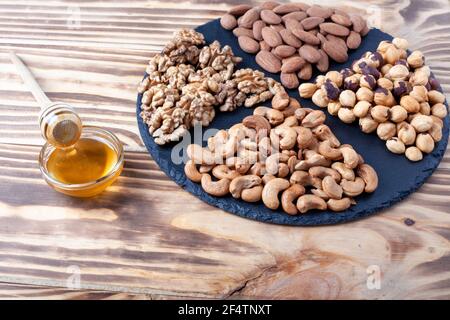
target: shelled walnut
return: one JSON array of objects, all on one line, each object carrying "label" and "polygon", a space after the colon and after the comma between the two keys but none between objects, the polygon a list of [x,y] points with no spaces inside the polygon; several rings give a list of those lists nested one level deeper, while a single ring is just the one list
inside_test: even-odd
[{"label": "shelled walnut", "polygon": [[156,143],[162,145],[173,141],[177,141],[193,126],[197,124],[208,126],[215,116],[217,107],[220,111],[232,111],[240,106],[251,107],[272,98],[278,91],[285,96],[285,92],[281,85],[277,86],[274,80],[264,77],[263,73],[249,69],[235,70],[236,66],[242,59],[235,56],[229,46],[221,47],[219,42],[215,41],[207,46],[201,33],[189,29],[185,29],[175,33],[173,38],[160,53],[150,59],[146,71],[148,75],[139,85],[138,92],[142,94],[141,116],[144,122],[148,125],[150,134],[154,137]]},{"label": "shelled walnut", "polygon": [[[247,117],[227,130],[221,130],[208,140],[208,146],[203,148],[199,145],[193,144],[188,146],[187,153],[190,160],[185,164],[185,174],[191,180],[201,185],[205,192],[214,196],[224,196],[230,194],[247,202],[255,202],[262,201],[266,207],[275,210],[281,207],[287,214],[294,215],[315,209],[320,210],[344,211],[357,202],[353,198],[361,194],[374,192],[378,185],[378,178],[376,173],[350,145],[342,144],[324,122],[326,117],[324,112],[301,107],[297,101],[290,97],[287,104],[277,104],[277,108],[257,107],[251,116]],[[202,171],[204,166],[208,166],[208,172]]]},{"label": "shelled walnut", "polygon": [[407,51],[408,43],[405,39],[395,38],[392,42],[382,41],[375,52],[367,52],[358,60],[353,63],[352,68],[344,69],[339,73],[332,71],[323,76],[319,76],[314,83],[305,83],[299,86],[300,97],[311,98],[316,105],[326,108],[333,115],[338,116],[340,120],[346,123],[352,123],[358,119],[361,130],[366,133],[376,132],[379,138],[386,141],[386,146],[389,151],[398,154],[404,154],[411,161],[419,161],[423,159],[423,153],[431,153],[438,142],[442,139],[443,120],[448,113],[444,94],[439,91],[439,85],[436,79],[432,77],[429,67],[425,65],[425,59],[421,51],[415,51],[408,55]]}]

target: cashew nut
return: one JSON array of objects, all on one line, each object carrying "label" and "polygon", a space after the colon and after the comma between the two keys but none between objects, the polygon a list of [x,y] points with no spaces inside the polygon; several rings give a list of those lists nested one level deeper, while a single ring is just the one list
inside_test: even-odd
[{"label": "cashew nut", "polygon": [[255,186],[259,185],[263,182],[262,181],[260,177],[256,175],[247,175],[243,176],[240,176],[233,179],[230,184],[229,189],[229,190],[231,194],[234,198],[240,198],[242,191],[242,190],[251,188]]},{"label": "cashew nut", "polygon": [[212,165],[216,163],[215,153],[214,155],[210,150],[203,148],[199,145],[195,144],[192,144],[187,147],[187,154],[188,156],[193,162],[197,164],[201,164]]},{"label": "cashew nut", "polygon": [[327,159],[323,156],[319,154],[314,154],[309,158],[305,160],[301,160],[295,167],[295,170],[307,170],[312,167],[317,166],[322,166],[326,167],[330,166],[331,162],[331,161]]},{"label": "cashew nut", "polygon": [[340,142],[328,126],[324,124],[322,124],[315,128],[314,127],[313,133],[322,141],[329,141],[331,147],[335,148],[340,146],[341,144]]},{"label": "cashew nut", "polygon": [[322,166],[315,166],[310,168],[309,168],[308,172],[312,178],[318,178],[323,179],[327,176],[331,176],[336,182],[340,182],[341,180],[341,175],[335,170],[334,169]]},{"label": "cashew nut", "polygon": [[308,172],[304,171],[296,171],[294,172],[293,172],[290,178],[290,183],[293,184],[299,184],[305,186],[311,185],[311,178]]},{"label": "cashew nut", "polygon": [[278,127],[274,129],[275,134],[281,136],[280,144],[280,148],[284,150],[288,150],[292,149],[295,145],[297,138],[297,133],[293,128],[286,126],[281,126],[283,127]]},{"label": "cashew nut", "polygon": [[289,175],[290,171],[289,166],[285,163],[279,163],[278,168],[278,177],[280,178],[284,178]]},{"label": "cashew nut", "polygon": [[295,99],[294,98],[290,98],[288,107],[283,110],[282,112],[284,116],[285,117],[289,117],[295,115],[296,110],[301,108],[301,106],[299,102]]},{"label": "cashew nut", "polygon": [[334,162],[331,166],[331,168],[335,170],[340,174],[342,178],[346,180],[353,181],[355,178],[355,174],[353,170],[347,167],[344,163],[340,162]]},{"label": "cashew nut", "polygon": [[235,170],[233,170],[226,165],[217,165],[212,169],[212,173],[214,177],[220,180],[225,178],[231,180],[241,175]]},{"label": "cashew nut", "polygon": [[283,122],[276,127],[291,127],[298,126],[298,121],[296,117],[294,116],[289,116],[288,118],[287,116]]},{"label": "cashew nut", "polygon": [[325,157],[330,160],[339,160],[343,158],[342,153],[340,149],[331,147],[331,143],[330,140],[320,141],[318,148],[318,152]]},{"label": "cashew nut", "polygon": [[316,189],[311,189],[311,193],[321,198],[326,201],[331,197],[323,190],[319,188],[314,188]]},{"label": "cashew nut", "polygon": [[313,209],[326,210],[327,206],[326,202],[321,198],[315,195],[307,194],[308,195],[303,195],[298,198],[297,203],[297,209],[298,209],[300,213],[305,213],[308,211]]},{"label": "cashew nut", "polygon": [[211,176],[208,174],[203,174],[201,180],[201,185],[204,191],[209,194],[214,196],[218,196],[218,197],[226,195],[229,192],[230,180],[225,178],[217,181],[212,181]]},{"label": "cashew nut", "polygon": [[309,128],[313,128],[323,124],[326,119],[326,117],[325,113],[319,110],[314,110],[306,115],[302,122],[301,121],[302,126]]},{"label": "cashew nut", "polygon": [[255,129],[258,135],[263,134],[265,137],[270,132],[271,128],[271,126],[269,122],[265,117],[257,115],[252,115],[244,118],[242,122],[243,123],[245,127]]},{"label": "cashew nut", "polygon": [[266,183],[263,189],[262,196],[262,200],[266,207],[267,207],[274,210],[278,208],[280,203],[279,202],[278,196],[279,192],[280,192],[288,188],[289,188],[290,184],[286,179],[280,178],[274,178]]},{"label": "cashew nut", "polygon": [[297,208],[293,201],[297,199],[297,198],[305,193],[305,188],[301,185],[297,184],[293,184],[287,189],[282,193],[281,200],[283,210],[287,213],[291,215],[294,215],[298,213]]},{"label": "cashew nut", "polygon": [[202,175],[198,170],[196,165],[192,160],[188,160],[185,165],[184,170],[185,173],[188,178],[192,181],[198,183],[201,181]]},{"label": "cashew nut", "polygon": [[328,209],[337,212],[343,211],[349,208],[354,201],[350,198],[347,197],[340,199],[331,199],[327,201]]},{"label": "cashew nut", "polygon": [[200,165],[199,169],[198,169],[200,173],[207,173],[211,171],[211,169],[215,166],[213,165]]},{"label": "cashew nut", "polygon": [[359,195],[363,192],[365,187],[365,183],[363,179],[360,177],[356,177],[354,181],[342,180],[340,184],[343,189],[344,193],[348,196],[353,197],[355,197]]},{"label": "cashew nut", "polygon": [[289,158],[290,157],[285,154],[281,153],[275,153],[268,157],[267,158],[265,164],[266,169],[267,173],[274,175],[278,175],[279,168],[278,164],[281,162],[287,162]]},{"label": "cashew nut", "polygon": [[263,184],[265,185],[270,181],[276,178],[274,175],[266,173],[262,178]]},{"label": "cashew nut", "polygon": [[311,130],[311,129],[305,127],[299,126],[293,128],[296,130],[297,134],[297,142],[298,146],[300,149],[305,148],[309,146],[313,140],[313,134]]},{"label": "cashew nut", "polygon": [[261,106],[254,109],[253,114],[254,115],[262,116],[268,119],[269,123],[274,126],[280,124],[284,121],[284,117],[283,112],[280,111],[269,107],[268,107]]},{"label": "cashew nut", "polygon": [[340,148],[343,158],[343,162],[348,168],[352,169],[356,167],[359,164],[360,158],[358,154],[354,149],[347,145],[344,145],[340,147]]},{"label": "cashew nut", "polygon": [[323,178],[322,183],[322,189],[330,198],[335,199],[340,199],[342,198],[343,188],[336,182],[332,176],[327,176]]},{"label": "cashew nut", "polygon": [[378,186],[378,177],[376,172],[373,167],[367,164],[360,164],[357,168],[357,175],[363,179],[365,183],[365,187],[364,191],[368,193],[370,193],[374,191]]},{"label": "cashew nut", "polygon": [[241,196],[242,200],[246,201],[247,202],[257,202],[261,200],[262,193],[263,187],[262,185],[258,185],[251,188],[242,190]]},{"label": "cashew nut", "polygon": [[265,164],[266,163],[257,162],[251,167],[249,173],[255,175],[262,176],[266,173]]}]

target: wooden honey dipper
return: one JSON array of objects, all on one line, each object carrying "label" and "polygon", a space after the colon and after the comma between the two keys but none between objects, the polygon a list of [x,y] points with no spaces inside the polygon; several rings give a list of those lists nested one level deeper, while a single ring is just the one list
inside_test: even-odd
[{"label": "wooden honey dipper", "polygon": [[66,148],[74,145],[80,138],[82,131],[82,123],[80,118],[77,114],[72,106],[64,103],[52,102],[43,91],[30,71],[15,53],[11,52],[10,51],[9,56],[11,60],[16,67],[19,74],[41,107],[41,111],[39,117],[39,123],[42,135],[45,140],[57,148]]}]

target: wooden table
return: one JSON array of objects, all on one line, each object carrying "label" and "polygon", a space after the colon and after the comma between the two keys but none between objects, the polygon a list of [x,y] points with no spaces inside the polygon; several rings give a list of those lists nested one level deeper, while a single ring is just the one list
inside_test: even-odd
[{"label": "wooden table", "polygon": [[[60,1],[56,2],[0,0],[0,298],[133,298],[144,299],[189,297],[194,298],[303,298],[327,299],[450,298],[450,156],[448,152],[438,169],[422,188],[403,202],[371,218],[343,225],[311,228],[276,226],[243,219],[211,207],[184,191],[162,173],[143,147],[136,124],[135,113],[136,88],[150,56],[161,49],[174,30],[184,27],[193,27],[220,16],[230,6],[225,3],[164,1]],[[112,129],[127,146],[125,170],[117,183],[96,199],[78,200],[56,193],[46,185],[39,172],[37,158],[42,143],[37,124],[38,106],[9,62],[6,53],[12,49],[23,58],[51,99],[73,104],[86,123]],[[429,64],[447,92],[450,88],[450,37],[449,32],[450,6],[447,0],[415,1],[354,1],[355,10],[368,11],[383,30],[408,39],[413,49],[423,50]],[[382,276],[379,289],[371,283],[378,270]],[[339,5],[349,6],[351,1],[340,1]]]}]

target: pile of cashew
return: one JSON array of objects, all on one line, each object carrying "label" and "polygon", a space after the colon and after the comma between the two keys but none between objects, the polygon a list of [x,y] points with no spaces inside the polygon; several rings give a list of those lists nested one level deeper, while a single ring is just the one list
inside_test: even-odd
[{"label": "pile of cashew", "polygon": [[185,166],[185,174],[191,180],[200,184],[206,193],[219,197],[230,194],[235,198],[250,202],[262,201],[266,207],[275,210],[281,207],[287,214],[294,215],[315,209],[320,210],[344,211],[355,203],[354,198],[363,193],[372,193],[378,186],[378,175],[350,145],[342,144],[324,122],[326,117],[322,111],[301,107],[297,100],[290,98],[288,103],[279,103],[272,108],[266,107],[257,107],[251,116],[244,118],[242,122],[234,125],[227,130],[221,130],[209,140],[206,148],[194,144],[188,145],[187,152],[189,159]]}]

